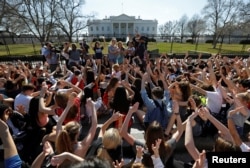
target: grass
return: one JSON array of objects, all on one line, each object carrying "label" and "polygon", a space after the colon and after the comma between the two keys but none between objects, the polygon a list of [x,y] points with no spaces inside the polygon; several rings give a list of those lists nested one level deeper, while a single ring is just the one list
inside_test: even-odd
[{"label": "grass", "polygon": [[[195,44],[183,43],[173,43],[172,50],[171,49],[171,43],[159,42],[153,42],[148,44],[148,49],[150,50],[159,49],[160,54],[161,53],[185,53],[188,51],[206,52],[209,53],[217,53],[221,50],[219,50],[220,44],[218,44],[216,49],[213,49],[211,44],[199,44],[196,50],[196,46]],[[10,55],[35,55],[40,54],[41,44],[36,44],[33,48],[33,44],[12,44],[8,46],[10,53]],[[242,49],[243,45],[237,44],[223,44],[222,46],[221,53],[225,54],[229,54],[246,53],[246,51],[242,52]],[[7,51],[6,46],[2,45],[0,45],[0,56],[9,55]],[[107,46],[105,46],[104,53],[107,54]],[[90,50],[90,54],[94,54],[92,50]],[[250,47],[249,45],[247,45],[245,50]]]}]

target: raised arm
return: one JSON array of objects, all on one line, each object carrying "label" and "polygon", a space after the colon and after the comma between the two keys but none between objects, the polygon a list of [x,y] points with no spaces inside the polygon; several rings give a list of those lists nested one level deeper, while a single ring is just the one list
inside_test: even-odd
[{"label": "raised arm", "polygon": [[51,145],[47,140],[44,144],[43,149],[43,150],[36,158],[33,162],[31,166],[31,168],[36,168],[41,167],[43,162],[46,157],[47,156],[54,153],[53,149]]},{"label": "raised arm", "polygon": [[165,77],[165,74],[164,73],[160,73],[160,79],[163,83],[164,90],[168,90],[168,86],[169,87]]},{"label": "raised arm", "polygon": [[132,100],[135,94],[133,90],[131,88],[128,82],[124,81],[122,81],[122,86],[127,90],[129,95],[128,96],[129,99]]},{"label": "raised arm", "polygon": [[224,125],[214,117],[210,114],[209,110],[205,107],[201,107],[203,108],[200,108],[199,113],[199,115],[201,115],[207,118],[218,130],[219,131],[220,131],[222,137],[227,140],[233,142],[233,139],[227,127]]},{"label": "raised arm", "polygon": [[51,164],[54,166],[57,166],[61,164],[66,160],[68,160],[72,162],[83,162],[84,160],[83,158],[71,153],[67,152],[64,152],[58,155],[53,156],[51,160]]},{"label": "raised arm", "polygon": [[190,79],[194,80],[198,83],[203,84],[207,84],[205,82],[199,79],[192,74],[190,74]]},{"label": "raised arm", "polygon": [[40,90],[39,103],[39,112],[45,113],[51,115],[55,115],[55,109],[54,109],[50,107],[46,107],[44,99],[45,94],[47,90],[47,86],[43,86],[41,92]]},{"label": "raised arm", "polygon": [[105,132],[113,122],[117,121],[117,120],[123,115],[118,112],[114,112],[112,116],[102,125],[101,130],[99,133],[99,136],[97,137],[103,137],[103,136]]},{"label": "raised arm", "polygon": [[162,162],[160,158],[159,152],[159,148],[162,140],[161,139],[157,139],[155,142],[155,144],[152,144],[152,149],[154,153],[151,157],[153,162],[154,168],[163,168],[165,167]]},{"label": "raised arm", "polygon": [[198,150],[195,145],[193,137],[192,124],[192,122],[194,119],[198,114],[197,110],[196,112],[195,112],[189,116],[187,120],[186,121],[185,139],[185,146],[187,150],[193,159],[195,160],[199,159],[199,154],[200,154]]},{"label": "raised arm", "polygon": [[[80,98],[81,97],[83,93],[82,89],[81,89],[76,85],[78,84],[74,85],[70,82],[69,82],[62,80],[60,81],[62,85],[70,87],[72,89],[70,89],[66,92],[69,94],[72,92],[76,92],[77,93],[77,97]],[[77,83],[79,83],[79,78],[78,81]]]},{"label": "raised arm", "polygon": [[59,118],[58,123],[57,121],[56,132],[56,138],[62,130],[62,126],[65,119],[70,109],[74,104],[74,102],[73,98],[69,98],[67,105],[63,112]]},{"label": "raised arm", "polygon": [[182,121],[181,120],[179,110],[179,105],[177,101],[173,101],[173,106],[172,110],[173,108],[173,114],[171,114],[176,116],[175,119],[176,117],[177,126],[177,130],[172,136],[172,138],[176,140],[176,142],[178,142],[182,135],[183,131]]},{"label": "raised arm", "polygon": [[238,146],[241,146],[242,142],[242,141],[236,129],[235,124],[231,117],[228,117],[227,124],[228,124],[228,128],[230,132],[230,134],[231,134],[235,144]]},{"label": "raised arm", "polygon": [[128,125],[131,118],[134,112],[136,112],[138,110],[139,104],[137,101],[133,106],[128,112],[126,116],[125,120],[122,126],[120,131],[120,135],[131,145],[134,145],[135,139],[132,135],[128,133]]},{"label": "raised arm", "polygon": [[91,144],[92,143],[95,136],[96,131],[98,122],[97,121],[97,114],[94,102],[90,99],[88,99],[87,102],[87,106],[89,106],[92,111],[91,122],[91,126],[89,130],[88,135],[81,141],[82,149],[78,151],[74,154],[80,154],[77,156],[82,156],[80,157],[84,158]]},{"label": "raised arm", "polygon": [[10,159],[11,158],[16,157],[15,163],[11,163],[14,165],[4,165],[7,167],[17,167],[21,166],[21,159],[19,158],[15,143],[14,142],[11,135],[9,131],[9,129],[6,123],[1,119],[0,120],[0,137],[2,141],[4,152],[4,159],[5,161]]},{"label": "raised arm", "polygon": [[190,87],[194,90],[202,94],[202,95],[206,95],[207,94],[206,91],[199,87],[195,85],[191,84],[190,83]]},{"label": "raised arm", "polygon": [[233,82],[233,81],[227,79],[222,72],[222,70],[220,70],[221,79],[224,81],[230,90],[237,90],[238,89]]}]

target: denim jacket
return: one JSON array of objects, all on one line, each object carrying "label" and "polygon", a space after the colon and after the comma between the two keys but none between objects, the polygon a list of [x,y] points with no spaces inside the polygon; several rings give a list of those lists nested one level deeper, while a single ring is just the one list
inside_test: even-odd
[{"label": "denim jacket", "polygon": [[[170,100],[170,94],[168,90],[165,90],[164,93],[164,97],[163,99],[159,99],[155,100],[158,101],[161,106],[162,102],[163,101],[166,107],[164,108],[166,109],[168,114],[167,115],[166,121],[164,125],[162,125],[164,129],[165,128],[166,128],[168,121],[168,119],[170,115],[172,112],[172,104]],[[153,112],[156,107],[155,102],[154,104],[154,100],[149,98],[147,93],[145,89],[141,90],[141,96],[145,105],[147,108],[147,114],[145,115],[148,115]],[[157,120],[159,123],[162,117],[160,114],[153,114],[157,116],[154,118],[160,119],[158,120]]]}]

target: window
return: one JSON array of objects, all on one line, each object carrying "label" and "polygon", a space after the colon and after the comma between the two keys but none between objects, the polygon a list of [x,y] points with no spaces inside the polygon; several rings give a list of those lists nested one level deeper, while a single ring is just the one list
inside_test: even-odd
[{"label": "window", "polygon": [[93,31],[93,27],[90,27],[90,31]]},{"label": "window", "polygon": [[99,27],[97,25],[96,27],[96,31],[99,31]]},{"label": "window", "polygon": [[110,27],[108,25],[107,30],[108,31],[110,31]]},{"label": "window", "polygon": [[156,30],[155,29],[155,27],[152,27],[152,31]]},{"label": "window", "polygon": [[141,27],[141,31],[144,31],[144,27]]},{"label": "window", "polygon": [[104,27],[102,27],[102,31],[104,31]]},{"label": "window", "polygon": [[147,31],[149,31],[149,27],[147,27]]}]

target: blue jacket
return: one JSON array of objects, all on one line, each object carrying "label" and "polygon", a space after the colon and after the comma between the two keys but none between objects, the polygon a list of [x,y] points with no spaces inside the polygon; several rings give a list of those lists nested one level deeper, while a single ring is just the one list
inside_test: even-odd
[{"label": "blue jacket", "polygon": [[168,90],[165,90],[164,93],[164,97],[165,98],[156,100],[161,106],[163,101],[164,105],[165,105],[164,109],[165,108],[164,114],[165,118],[163,119],[162,120],[162,115],[163,114],[159,113],[152,114],[157,107],[155,103],[154,104],[154,100],[149,98],[147,93],[145,89],[141,90],[141,96],[146,107],[147,107],[147,111],[144,118],[144,122],[148,122],[150,121],[150,117],[152,117],[161,124],[163,128],[166,128],[167,126],[169,117],[172,112],[172,104],[170,100],[170,94]]}]

